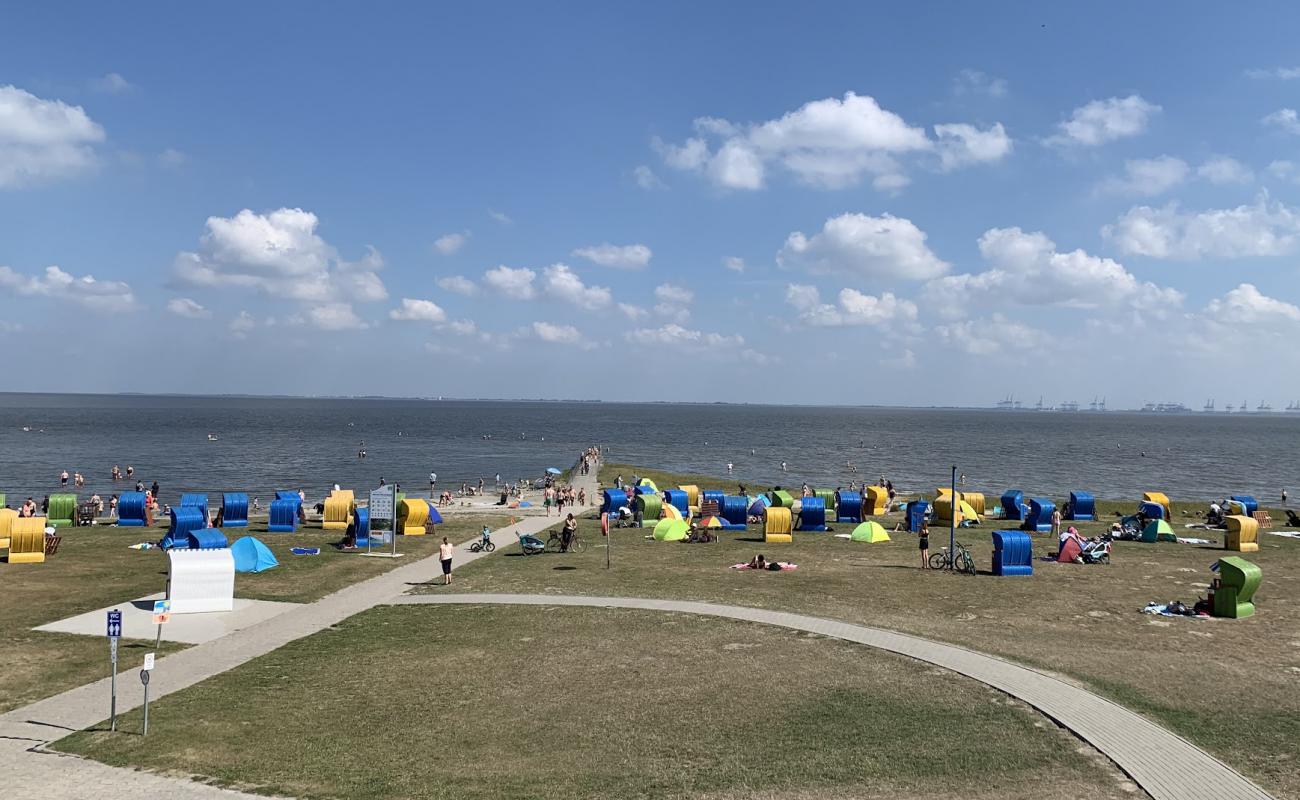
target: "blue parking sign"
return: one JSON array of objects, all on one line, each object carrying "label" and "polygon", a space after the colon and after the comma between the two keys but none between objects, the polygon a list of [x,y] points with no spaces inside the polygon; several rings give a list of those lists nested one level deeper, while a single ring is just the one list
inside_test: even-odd
[{"label": "blue parking sign", "polygon": [[113,639],[120,638],[122,629],[122,615],[120,610],[115,609],[107,612],[107,636]]}]

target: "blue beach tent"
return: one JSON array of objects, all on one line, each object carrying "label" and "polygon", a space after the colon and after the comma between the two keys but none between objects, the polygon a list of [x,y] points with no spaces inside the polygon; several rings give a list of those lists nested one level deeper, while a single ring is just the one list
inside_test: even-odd
[{"label": "blue beach tent", "polygon": [[266,545],[256,538],[249,536],[239,538],[229,546],[234,560],[236,572],[245,573],[258,573],[278,566],[278,561]]}]

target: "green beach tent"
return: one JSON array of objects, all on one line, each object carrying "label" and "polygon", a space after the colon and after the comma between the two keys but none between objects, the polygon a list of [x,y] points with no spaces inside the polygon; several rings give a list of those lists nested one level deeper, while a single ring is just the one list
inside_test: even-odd
[{"label": "green beach tent", "polygon": [[879,523],[873,520],[868,520],[855,527],[851,534],[850,539],[855,542],[871,543],[886,542],[891,541],[890,537],[884,527]]},{"label": "green beach tent", "polygon": [[680,541],[685,539],[688,531],[688,525],[684,520],[663,519],[656,524],[653,531],[653,536],[656,541]]},{"label": "green beach tent", "polygon": [[1160,519],[1149,522],[1143,531],[1141,541],[1149,543],[1160,541],[1176,542],[1176,536],[1174,532],[1167,521]]}]

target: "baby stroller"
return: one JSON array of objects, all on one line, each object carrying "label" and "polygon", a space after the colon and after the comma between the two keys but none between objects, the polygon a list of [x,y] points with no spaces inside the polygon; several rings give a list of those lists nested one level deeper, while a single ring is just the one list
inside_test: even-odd
[{"label": "baby stroller", "polygon": [[1084,543],[1078,558],[1083,564],[1109,564],[1111,556],[1111,539],[1108,535],[1103,537],[1090,539]]},{"label": "baby stroller", "polygon": [[546,543],[536,536],[529,534],[517,534],[523,555],[532,555],[544,552],[546,548]]},{"label": "baby stroller", "polygon": [[495,549],[495,545],[490,539],[491,531],[487,526],[483,526],[481,533],[481,539],[470,544],[468,549],[472,552],[476,553],[481,552],[493,552]]}]

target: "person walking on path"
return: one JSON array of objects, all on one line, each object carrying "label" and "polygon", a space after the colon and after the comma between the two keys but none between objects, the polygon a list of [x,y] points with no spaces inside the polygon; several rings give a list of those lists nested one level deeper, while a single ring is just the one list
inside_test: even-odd
[{"label": "person walking on path", "polygon": [[452,559],[454,552],[454,546],[450,544],[447,537],[443,537],[442,543],[439,546],[439,555],[442,571],[444,578],[443,585],[449,585],[451,582],[452,570]]}]

